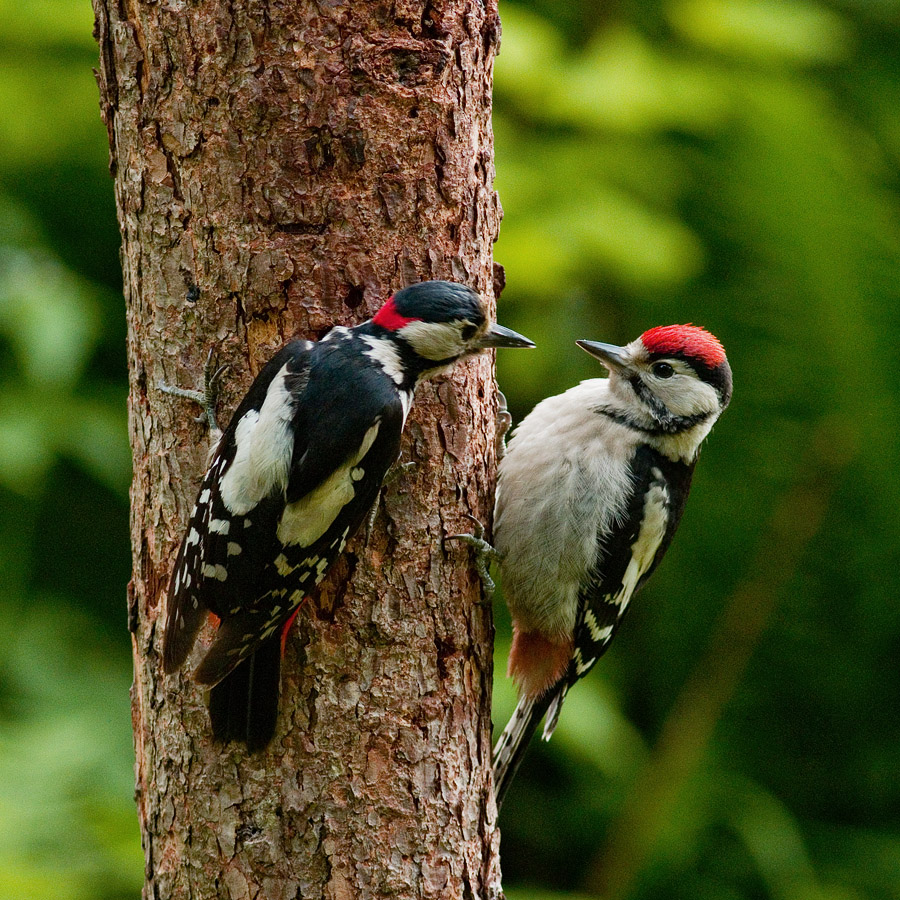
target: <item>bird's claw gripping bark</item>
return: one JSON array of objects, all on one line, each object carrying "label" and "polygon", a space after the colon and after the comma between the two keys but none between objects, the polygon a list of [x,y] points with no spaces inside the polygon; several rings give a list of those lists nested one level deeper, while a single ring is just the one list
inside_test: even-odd
[{"label": "bird's claw gripping bark", "polygon": [[383,478],[381,488],[368,516],[366,525],[365,536],[365,544],[368,545],[383,495],[384,489],[410,470],[415,467],[416,463],[412,461],[408,461],[403,463],[395,463],[387,472]]},{"label": "bird's claw gripping bark", "polygon": [[498,410],[496,416],[495,447],[496,458],[498,462],[504,457],[506,450],[506,437],[512,425],[512,417],[508,409],[507,400],[503,392],[498,390],[497,392],[498,402]]},{"label": "bird's claw gripping bark", "polygon": [[158,386],[161,391],[168,394],[190,400],[202,406],[204,413],[195,421],[206,421],[212,433],[216,434],[221,432],[217,422],[215,410],[221,376],[229,368],[228,364],[224,364],[216,369],[214,361],[214,351],[211,347],[204,365],[204,387],[202,391],[182,388],[159,382]]},{"label": "bird's claw gripping bark", "polygon": [[447,540],[456,540],[470,545],[475,550],[474,565],[482,583],[485,595],[488,602],[492,601],[496,588],[495,583],[491,577],[489,571],[490,563],[501,558],[498,552],[484,537],[484,525],[475,517],[466,512],[466,516],[473,524],[473,533],[462,533],[448,536]]}]

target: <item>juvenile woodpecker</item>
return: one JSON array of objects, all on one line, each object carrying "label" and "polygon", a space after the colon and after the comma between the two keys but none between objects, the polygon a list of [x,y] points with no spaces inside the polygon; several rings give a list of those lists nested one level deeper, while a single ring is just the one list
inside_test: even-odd
[{"label": "juvenile woodpecker", "polygon": [[178,554],[170,582],[163,650],[163,669],[170,674],[183,665],[208,614],[219,619],[216,635],[194,674],[198,683],[211,686],[210,713],[214,736],[221,741],[244,741],[251,752],[265,747],[274,733],[277,715],[281,655],[285,636],[302,601],[323,578],[376,501],[385,474],[398,457],[401,433],[418,383],[468,355],[493,347],[533,347],[531,340],[489,321],[478,293],[460,284],[432,280],[400,290],[370,319],[355,327],[334,327],[321,341],[295,340],[285,346],[263,368],[238,407],[213,453]]},{"label": "juvenile woodpecker", "polygon": [[562,394],[541,401],[516,429],[500,465],[494,524],[494,542],[514,632],[507,670],[517,685],[520,701],[494,749],[495,796],[499,807],[533,733],[545,715],[544,740],[553,734],[567,690],[592,668],[610,644],[632,596],[653,572],[670,544],[684,509],[701,443],[732,398],[732,374],[721,343],[706,330],[688,324],[653,328],[625,347],[589,341],[575,342],[609,369],[609,378],[588,380]]}]

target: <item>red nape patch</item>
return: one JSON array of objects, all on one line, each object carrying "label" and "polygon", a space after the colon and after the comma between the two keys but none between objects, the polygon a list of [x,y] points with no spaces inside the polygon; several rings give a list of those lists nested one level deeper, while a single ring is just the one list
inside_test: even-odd
[{"label": "red nape patch", "polygon": [[508,662],[508,674],[516,683],[521,696],[537,699],[544,694],[561,679],[566,670],[572,655],[572,641],[554,642],[536,632],[522,632],[514,625],[514,634]]},{"label": "red nape patch", "polygon": [[217,628],[220,625],[221,619],[215,614],[211,612],[208,615],[209,620],[212,625]]},{"label": "red nape patch", "polygon": [[386,302],[376,314],[373,318],[373,323],[390,331],[397,331],[413,321],[419,321],[415,317],[408,318],[401,315],[397,310],[393,296]]},{"label": "red nape patch", "polygon": [[688,358],[696,360],[713,369],[725,361],[726,355],[723,346],[717,338],[702,327],[687,324],[655,327],[645,332],[641,337],[644,345],[650,353],[672,354],[681,354]]}]

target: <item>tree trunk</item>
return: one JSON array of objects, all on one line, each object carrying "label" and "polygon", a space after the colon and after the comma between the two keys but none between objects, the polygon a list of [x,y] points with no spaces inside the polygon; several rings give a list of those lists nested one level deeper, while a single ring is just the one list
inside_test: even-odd
[{"label": "tree trunk", "polygon": [[224,420],[265,360],[291,336],[320,337],[334,324],[360,322],[398,287],[430,277],[464,281],[492,298],[491,248],[501,216],[493,185],[490,76],[500,28],[494,0],[438,0],[424,3],[334,0],[161,2],[95,0],[101,105],[108,128],[120,226],[129,336],[130,426],[134,457],[132,500],[133,578],[128,592],[135,665],[133,700],[138,805],[146,860],[145,898],[490,897],[499,893],[498,841],[490,780],[491,622],[466,550],[443,537],[466,528],[463,512],[489,518],[494,477],[494,392],[491,359],[480,356],[420,389],[403,439],[403,458],[416,465],[387,489],[371,537],[359,534],[306,611],[289,642],[283,670],[281,715],[275,740],[262,755],[212,744],[204,694],[186,674],[163,677],[160,662],[164,598],[171,566],[205,464],[206,434],[192,405],[159,392],[158,382],[197,386],[209,347],[229,366],[220,413]]}]

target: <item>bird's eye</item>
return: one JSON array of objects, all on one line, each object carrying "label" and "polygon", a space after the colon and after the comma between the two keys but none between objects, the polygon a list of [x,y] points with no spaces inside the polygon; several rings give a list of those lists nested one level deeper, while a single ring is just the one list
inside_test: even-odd
[{"label": "bird's eye", "polygon": [[461,336],[464,341],[468,342],[475,334],[477,330],[477,326],[471,323],[467,323],[462,327],[461,332]]},{"label": "bird's eye", "polygon": [[674,368],[669,363],[659,362],[652,367],[653,374],[660,378],[667,379],[671,377],[675,374]]}]

